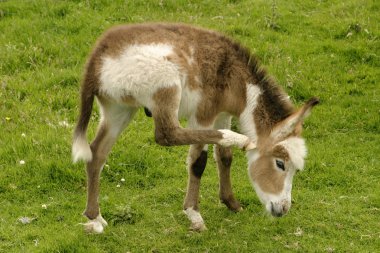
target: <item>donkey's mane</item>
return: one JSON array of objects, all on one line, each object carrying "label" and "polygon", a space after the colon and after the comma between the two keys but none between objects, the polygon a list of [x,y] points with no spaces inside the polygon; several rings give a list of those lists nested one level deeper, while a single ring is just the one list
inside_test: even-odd
[{"label": "donkey's mane", "polygon": [[252,77],[252,84],[258,86],[262,92],[262,96],[260,96],[260,101],[265,109],[267,114],[269,114],[274,122],[277,122],[282,120],[289,116],[294,111],[294,107],[290,101],[287,95],[279,85],[273,77],[268,74],[266,69],[262,66],[258,57],[251,53],[249,49],[243,46],[239,43],[226,38],[231,44],[236,53],[237,56],[248,68]]}]

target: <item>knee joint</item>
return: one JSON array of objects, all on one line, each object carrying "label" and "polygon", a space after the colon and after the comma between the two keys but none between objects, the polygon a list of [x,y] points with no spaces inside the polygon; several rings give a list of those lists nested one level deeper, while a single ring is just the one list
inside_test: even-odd
[{"label": "knee joint", "polygon": [[232,152],[230,148],[222,148],[218,147],[216,151],[218,154],[221,164],[225,167],[230,167],[232,162],[233,157]]},{"label": "knee joint", "polygon": [[205,151],[203,150],[200,154],[200,155],[197,159],[191,166],[192,173],[198,178],[202,178],[201,177],[205,169],[207,162],[207,151]]},{"label": "knee joint", "polygon": [[176,145],[177,140],[176,135],[177,129],[156,129],[155,134],[155,140],[157,144],[164,146],[169,146]]},{"label": "knee joint", "polygon": [[232,163],[232,155],[228,156],[221,157],[221,162],[224,167],[230,167]]}]

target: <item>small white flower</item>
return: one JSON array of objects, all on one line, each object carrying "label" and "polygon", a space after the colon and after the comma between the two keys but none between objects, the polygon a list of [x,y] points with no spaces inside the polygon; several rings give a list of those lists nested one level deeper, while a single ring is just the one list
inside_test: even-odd
[{"label": "small white flower", "polygon": [[116,187],[118,187],[118,188],[122,185],[119,184],[118,183]]},{"label": "small white flower", "polygon": [[21,134],[22,137],[26,137],[26,134],[24,133]]},{"label": "small white flower", "polygon": [[47,209],[47,205],[46,204],[42,204],[41,206],[43,209]]},{"label": "small white flower", "polygon": [[300,227],[297,227],[296,232],[295,231],[294,235],[299,237],[303,235],[304,232],[303,231]]},{"label": "small white flower", "polygon": [[57,124],[59,124],[59,126],[68,128],[69,126],[70,128],[70,124],[65,120],[63,121],[61,121]]},{"label": "small white flower", "polygon": [[25,161],[24,160],[20,160],[19,163],[20,165],[24,165],[25,163]]},{"label": "small white flower", "polygon": [[123,178],[122,177],[121,182],[125,182],[125,179]]},{"label": "small white flower", "polygon": [[17,220],[21,223],[24,224],[28,224],[32,222],[35,218],[23,217],[21,217]]}]

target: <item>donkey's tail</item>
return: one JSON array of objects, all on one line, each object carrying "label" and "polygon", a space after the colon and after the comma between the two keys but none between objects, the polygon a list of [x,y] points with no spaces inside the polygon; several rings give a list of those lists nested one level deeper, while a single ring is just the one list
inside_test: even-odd
[{"label": "donkey's tail", "polygon": [[88,124],[90,119],[93,106],[94,98],[94,92],[90,89],[87,90],[88,85],[83,85],[81,92],[81,102],[80,115],[76,127],[74,134],[72,149],[72,158],[74,163],[81,160],[88,162],[92,160],[92,152],[87,140],[86,133]]}]

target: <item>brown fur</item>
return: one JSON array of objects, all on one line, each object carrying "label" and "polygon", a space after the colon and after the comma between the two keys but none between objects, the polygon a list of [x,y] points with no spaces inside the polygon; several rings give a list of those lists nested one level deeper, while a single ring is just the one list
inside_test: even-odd
[{"label": "brown fur", "polygon": [[107,156],[113,144],[116,140],[116,138],[113,138],[108,135],[108,127],[104,123],[99,129],[97,135],[95,139],[91,145],[91,149],[94,157],[91,161],[87,163],[87,203],[86,210],[84,213],[89,219],[93,219],[97,217],[99,213],[99,205],[98,201],[99,191],[99,180],[101,168],[105,162]]},{"label": "brown fur", "polygon": [[153,97],[156,105],[153,109],[152,112],[155,123],[155,134],[156,142],[163,146],[177,145],[200,144],[208,143],[209,144],[215,144],[222,139],[222,134],[215,130],[198,130],[184,129],[180,126],[177,118],[176,109],[179,105],[179,92],[177,87],[172,87],[170,88],[163,88],[158,90]]},{"label": "brown fur", "polygon": [[268,193],[279,194],[283,189],[285,176],[286,176],[284,172],[278,170],[274,164],[274,159],[279,158],[285,161],[285,162],[289,161],[289,155],[286,149],[280,145],[276,145],[272,150],[272,143],[266,141],[265,145],[261,144],[259,150],[261,157],[253,164],[254,168],[249,170],[252,176],[252,179],[257,182],[257,183],[263,191]]},{"label": "brown fur", "polygon": [[186,73],[188,86],[191,90],[199,89],[201,85],[200,80],[198,80],[199,76],[198,76],[200,71],[198,65],[196,64],[190,64],[192,63],[190,62],[195,60],[193,59],[194,55],[188,55],[188,52],[182,51],[181,49],[175,48],[175,54],[168,56],[168,60],[180,66],[181,70],[185,75]]},{"label": "brown fur", "polygon": [[[106,108],[104,111],[105,117],[100,124],[96,136],[94,140],[90,145],[93,156],[92,160],[87,163],[87,202],[86,209],[84,213],[89,219],[94,219],[98,216],[99,212],[99,205],[98,201],[99,191],[99,182],[101,170],[102,166],[103,166],[108,155],[122,130],[126,127],[133,115],[136,111],[136,109],[131,109],[125,112],[128,117],[120,120],[117,125],[112,125],[106,120],[110,115]],[[110,102],[104,97],[98,97],[99,102],[105,109]]]},{"label": "brown fur", "polygon": [[269,155],[269,157],[264,155],[259,158],[254,164],[255,168],[250,170],[251,175],[253,180],[257,182],[260,187],[262,191],[269,193],[278,194],[283,190],[285,175],[285,173],[281,172],[274,168],[273,161]]},{"label": "brown fur", "polygon": [[[266,90],[263,92],[268,92],[259,97],[259,102],[254,113],[254,117],[257,130],[259,136],[266,137],[268,136],[271,130],[275,125],[283,120],[289,116],[293,111],[292,105],[286,104],[283,108],[283,106],[275,102],[271,99],[275,99],[274,97],[277,97],[277,99],[281,99],[280,96],[282,93],[279,88],[276,92],[278,94],[270,94],[270,92]],[[271,98],[270,96],[275,96]]]},{"label": "brown fur", "polygon": [[108,130],[106,126],[102,124],[98,131],[97,138],[92,142],[91,147],[92,153],[95,154],[95,158],[87,164],[87,182],[88,180],[87,187],[87,207],[84,213],[89,219],[93,219],[97,217],[99,213],[99,205],[97,197],[99,193],[99,179],[101,167],[104,162],[106,155],[103,150],[100,150],[100,146],[106,136]]},{"label": "brown fur", "polygon": [[[271,128],[273,134],[274,133],[282,129],[282,133],[280,138],[268,138],[273,142],[279,142],[291,136],[299,136],[302,132],[302,125],[304,120],[308,115],[313,107],[319,103],[319,99],[317,98],[311,98],[310,100],[306,102],[304,106],[281,121]],[[289,130],[285,133],[284,129],[288,129]]]},{"label": "brown fur", "polygon": [[242,209],[240,204],[235,198],[233,193],[232,188],[230,177],[230,173],[232,160],[232,148],[226,148],[216,145],[214,150],[215,158],[217,164],[219,175],[219,197],[222,203],[223,203],[231,210],[236,212]]},{"label": "brown fur", "polygon": [[272,152],[272,156],[274,157],[283,159],[285,161],[289,161],[289,154],[287,150],[282,146],[280,145],[276,145],[273,150]]},{"label": "brown fur", "polygon": [[187,162],[189,176],[188,177],[187,192],[185,197],[184,204],[183,206],[184,210],[191,207],[195,210],[199,210],[198,206],[199,200],[199,194],[200,182],[203,171],[206,165],[206,160],[208,159],[205,159],[203,164],[202,165],[202,173],[197,176],[194,172],[193,167],[194,164],[198,159],[204,151],[207,158],[207,152],[203,150],[204,145],[200,144],[197,145],[191,145],[189,150]]},{"label": "brown fur", "polygon": [[[182,67],[188,78],[188,84],[191,89],[201,89],[202,99],[197,112],[197,121],[204,126],[209,126],[220,112],[228,112],[237,117],[244,110],[246,103],[246,84],[251,83],[259,86],[263,93],[260,99],[258,107],[255,113],[255,119],[259,134],[262,133],[287,116],[293,111],[292,105],[283,99],[284,93],[267,74],[265,70],[261,68],[258,60],[244,47],[221,34],[211,31],[182,24],[140,24],[136,25],[125,25],[112,28],[104,34],[97,44],[91,56],[88,64],[86,78],[90,77],[95,80],[85,81],[82,94],[87,98],[92,91],[97,95],[99,83],[98,79],[102,57],[107,56],[117,57],[128,45],[138,44],[167,43],[175,46],[175,54],[167,58]],[[190,66],[187,61],[193,56],[194,63]],[[195,77],[199,77],[199,83]],[[191,47],[194,51],[192,56]]]},{"label": "brown fur", "polygon": [[129,95],[126,95],[122,97],[122,99],[123,103],[124,103],[130,106],[137,107],[138,105],[138,104],[135,98],[134,97]]}]

